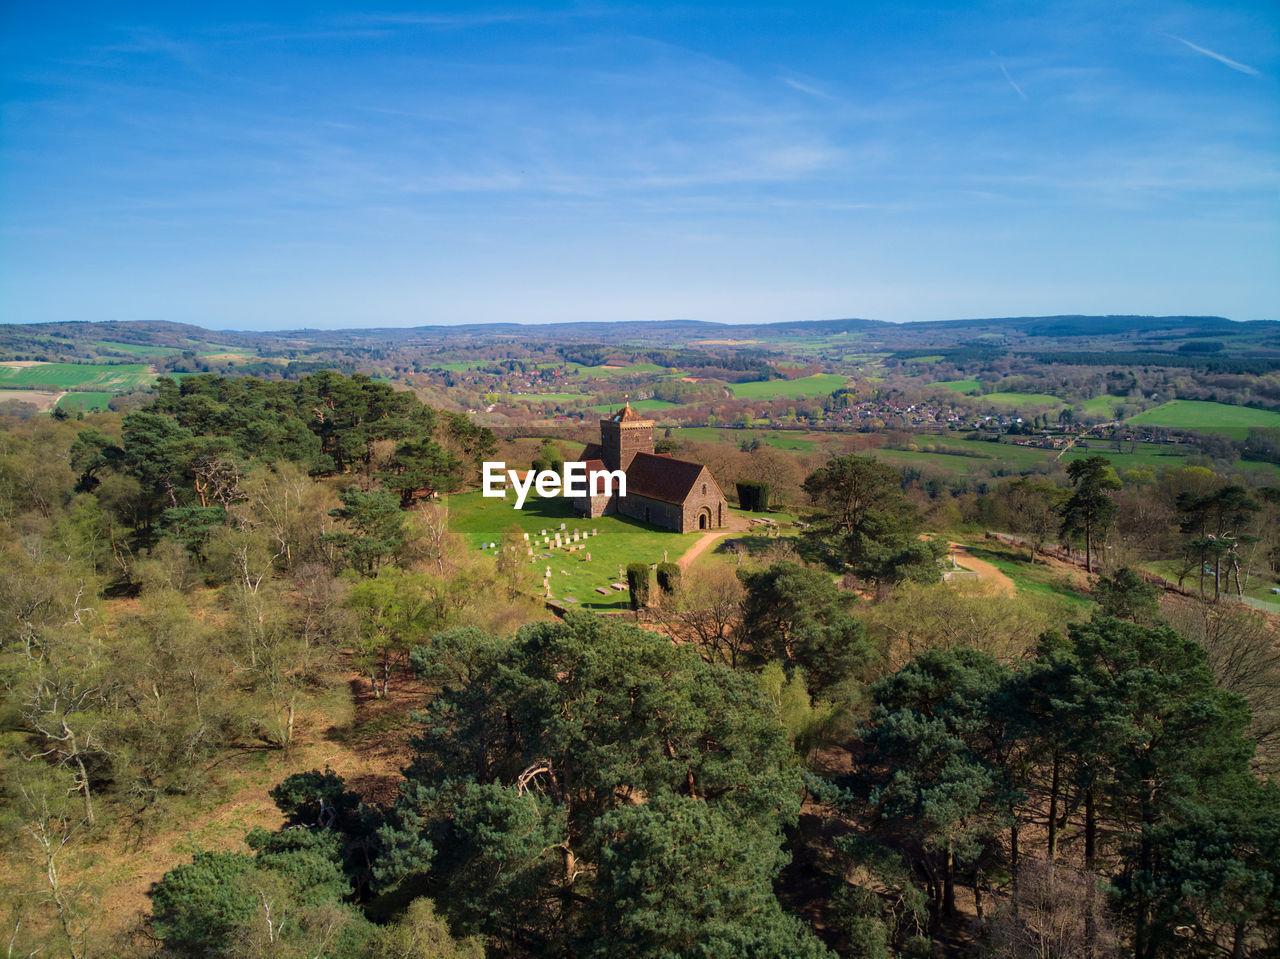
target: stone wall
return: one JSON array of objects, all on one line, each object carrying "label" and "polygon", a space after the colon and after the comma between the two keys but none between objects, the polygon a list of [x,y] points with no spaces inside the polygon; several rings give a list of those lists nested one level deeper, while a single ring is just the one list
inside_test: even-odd
[{"label": "stone wall", "polygon": [[596,518],[616,511],[613,502],[615,498],[612,493],[603,493],[596,496],[578,497],[574,499],[575,512],[581,516]]},{"label": "stone wall", "polygon": [[630,493],[625,497],[618,497],[617,501],[619,513],[659,526],[683,532],[681,507],[639,494]]},{"label": "stone wall", "polygon": [[702,527],[699,522],[699,515],[706,511],[707,520],[706,529],[723,528],[728,517],[728,507],[725,497],[705,466],[682,507],[680,528],[682,532],[698,530]]},{"label": "stone wall", "polygon": [[723,494],[708,471],[704,468],[693,488],[683,504],[673,504],[634,493],[617,499],[617,512],[659,526],[683,532],[700,530],[699,515],[707,516],[707,529],[723,528],[728,515],[728,506]]},{"label": "stone wall", "polygon": [[637,452],[652,453],[654,448],[653,431],[653,421],[638,420],[625,422],[621,424],[602,419],[601,431],[602,460],[610,470],[626,469]]}]

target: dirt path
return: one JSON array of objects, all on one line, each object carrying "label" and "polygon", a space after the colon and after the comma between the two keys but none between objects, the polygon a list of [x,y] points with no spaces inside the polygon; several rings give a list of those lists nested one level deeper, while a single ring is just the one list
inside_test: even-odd
[{"label": "dirt path", "polygon": [[703,533],[690,549],[676,561],[682,571],[687,570],[698,557],[713,545],[716,540],[735,532],[742,532],[749,528],[747,522],[740,517],[730,515],[730,524],[723,528],[712,530]]},{"label": "dirt path", "polygon": [[953,542],[947,543],[958,566],[977,574],[984,585],[994,594],[1012,597],[1016,592],[1015,582],[991,563],[973,557],[965,545]]}]

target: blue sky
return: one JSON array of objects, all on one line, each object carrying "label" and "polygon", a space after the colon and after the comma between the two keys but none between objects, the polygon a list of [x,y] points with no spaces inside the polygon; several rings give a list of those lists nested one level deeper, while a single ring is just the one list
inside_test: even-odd
[{"label": "blue sky", "polygon": [[1271,2],[1209,6],[1162,2],[714,5],[211,5],[11,0],[0,8],[0,319],[11,322],[122,319],[171,320],[231,329],[690,318],[732,323],[862,316],[896,321],[1052,313],[1213,313],[1239,319],[1280,318],[1280,7]]}]

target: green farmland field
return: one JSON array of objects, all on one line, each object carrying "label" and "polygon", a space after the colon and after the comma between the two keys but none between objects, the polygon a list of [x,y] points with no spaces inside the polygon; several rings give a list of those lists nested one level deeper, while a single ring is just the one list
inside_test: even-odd
[{"label": "green farmland field", "polygon": [[158,347],[104,340],[90,344],[96,349],[104,349],[141,356],[164,355],[181,351],[176,347]]},{"label": "green farmland field", "polygon": [[1131,418],[1128,422],[1132,424],[1178,428],[1225,434],[1238,439],[1246,438],[1249,427],[1280,428],[1280,412],[1270,411],[1210,402],[1182,400],[1173,400]]},{"label": "green farmland field", "polygon": [[156,376],[143,364],[121,364],[117,365],[56,363],[40,363],[32,366],[0,366],[0,387],[24,386],[29,387],[47,387],[94,392],[110,391],[118,392],[136,388],[145,388],[151,385]]},{"label": "green farmland field", "polygon": [[771,380],[728,384],[736,398],[755,399],[792,398],[801,396],[814,397],[825,396],[846,385],[848,378],[837,374],[816,374],[794,380]]},{"label": "green farmland field", "polygon": [[115,394],[108,392],[74,392],[65,394],[58,402],[57,407],[71,412],[76,410],[91,411],[100,411],[108,409],[108,403]]},{"label": "green farmland field", "polygon": [[1108,394],[1104,394],[1078,404],[1078,408],[1089,414],[1111,416],[1115,406],[1128,402],[1126,397]]},{"label": "green farmland field", "polygon": [[573,370],[574,375],[591,378],[605,378],[635,375],[662,373],[666,372],[668,368],[649,363],[640,363],[626,366],[580,366]]},{"label": "green farmland field", "polygon": [[518,401],[537,404],[542,403],[549,403],[560,404],[593,399],[595,394],[590,393],[550,392],[535,394],[509,394],[503,397]]},{"label": "green farmland field", "polygon": [[981,401],[1003,406],[1050,406],[1063,405],[1064,401],[1058,397],[1047,394],[1040,394],[1005,392],[995,392],[979,397]]},{"label": "green farmland field", "polygon": [[713,427],[684,427],[673,429],[672,436],[679,441],[721,443],[737,446],[742,442],[756,438],[763,444],[779,449],[809,452],[825,440],[835,441],[839,438],[838,434],[792,430],[750,429],[733,429]]},{"label": "green farmland field", "polygon": [[[681,405],[673,402],[654,399],[644,399],[646,400],[631,401],[630,406],[634,409],[644,411],[658,412],[671,409]],[[599,404],[589,407],[591,410],[604,413],[613,412],[621,408],[622,404],[615,403],[611,404]]]},{"label": "green farmland field", "polygon": [[928,384],[931,387],[941,387],[953,392],[964,392],[975,391],[979,389],[981,384],[977,379],[970,379],[968,380],[940,381]]},{"label": "green farmland field", "polygon": [[[926,464],[964,475],[1026,473],[1053,464],[1059,451],[1011,444],[947,438],[938,441],[934,450],[900,450],[883,448],[872,451],[872,455],[899,466],[920,466]],[[1194,451],[1176,445],[1142,443],[1131,453],[1127,444],[1121,452],[1112,445],[1094,441],[1086,448],[1074,448],[1064,453],[1058,461],[1064,466],[1074,460],[1096,455],[1103,456],[1121,473],[1131,469],[1146,469],[1155,472],[1183,467]],[[1266,478],[1266,482],[1273,483],[1280,479],[1280,465],[1240,462],[1233,469],[1243,473],[1255,473]]]}]

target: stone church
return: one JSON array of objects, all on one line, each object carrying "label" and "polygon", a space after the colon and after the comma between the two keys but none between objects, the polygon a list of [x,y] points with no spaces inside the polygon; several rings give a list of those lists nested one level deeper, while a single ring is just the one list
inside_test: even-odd
[{"label": "stone church", "polygon": [[588,490],[592,488],[590,478],[596,472],[622,470],[626,475],[626,496],[611,494],[576,498],[574,502],[578,515],[594,518],[615,512],[682,533],[723,527],[729,517],[726,498],[708,469],[704,465],[654,453],[653,421],[645,419],[627,403],[620,411],[601,421],[601,443],[588,445],[581,455],[588,477]]}]

